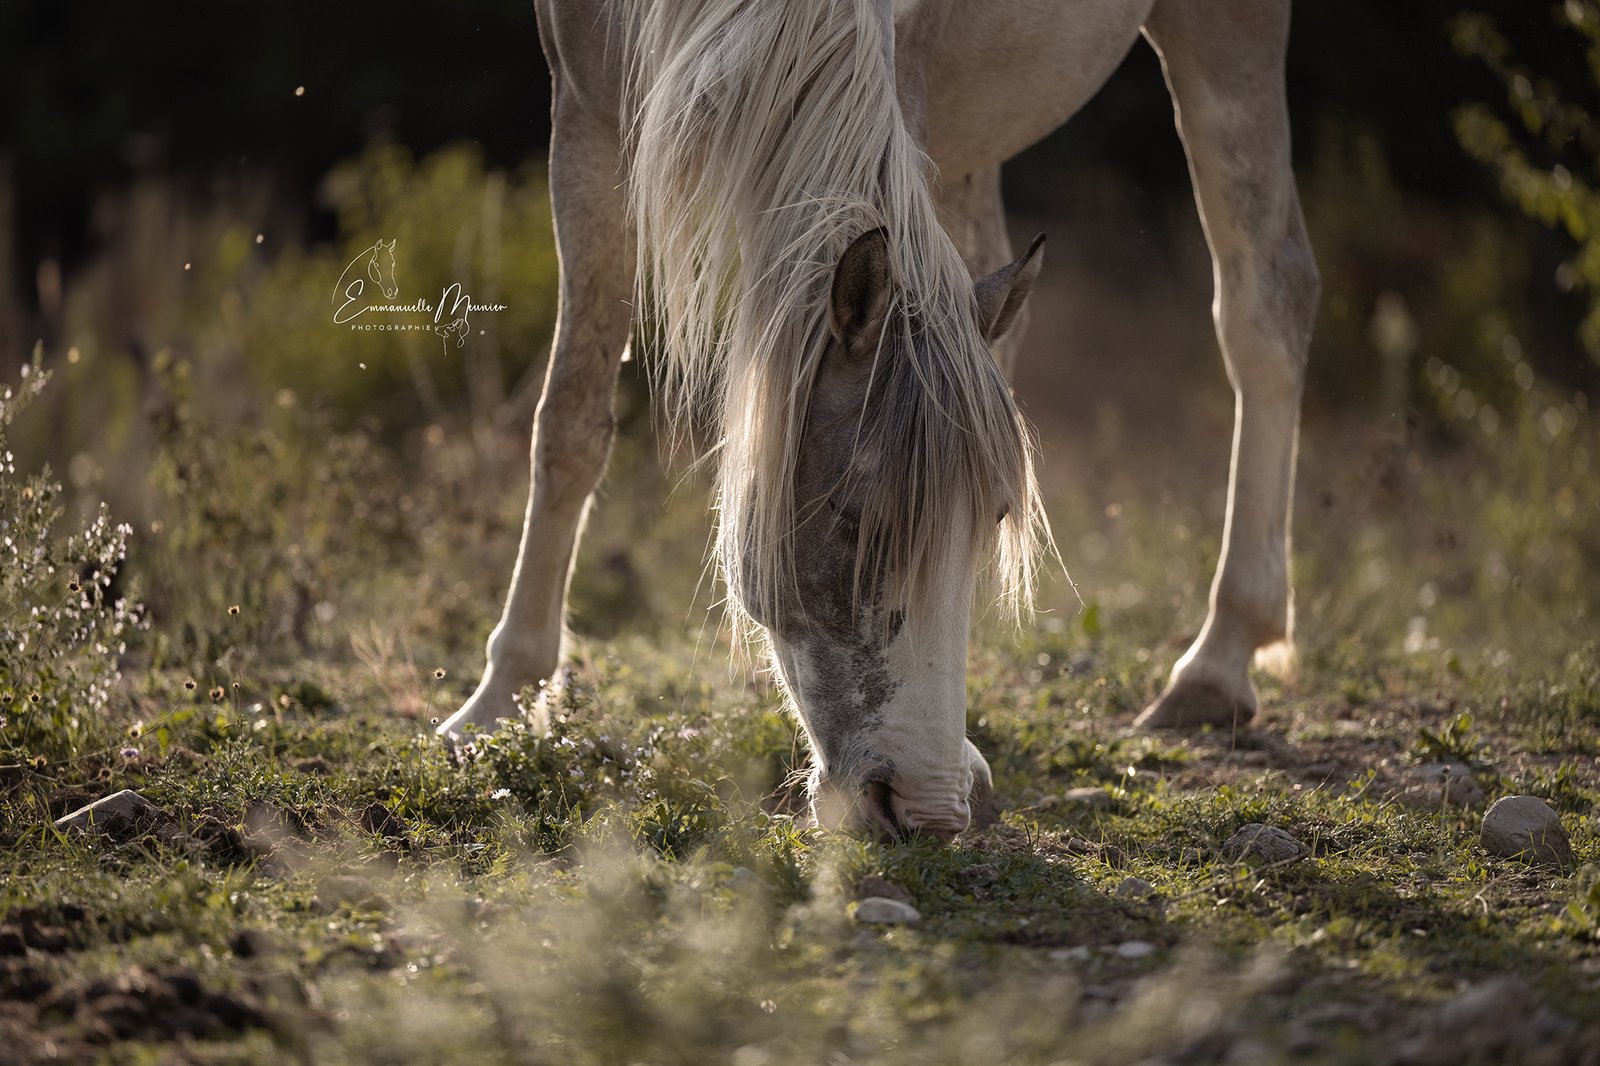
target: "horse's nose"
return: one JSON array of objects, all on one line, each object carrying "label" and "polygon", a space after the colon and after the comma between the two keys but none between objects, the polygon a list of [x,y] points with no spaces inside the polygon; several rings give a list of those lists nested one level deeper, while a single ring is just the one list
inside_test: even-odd
[{"label": "horse's nose", "polygon": [[892,779],[869,779],[852,791],[824,778],[818,781],[813,796],[813,812],[818,824],[828,828],[869,833],[883,838],[901,839],[918,834],[947,844],[968,827],[971,817],[969,806],[965,799],[936,799],[930,796],[908,798],[896,790]]},{"label": "horse's nose", "polygon": [[971,810],[965,797],[943,798],[905,798],[891,789],[889,803],[894,822],[902,831],[930,837],[947,844],[968,828],[971,821]]},{"label": "horse's nose", "polygon": [[910,835],[926,836],[943,843],[949,843],[969,826],[970,820],[969,806],[964,799],[941,801],[926,799],[907,799],[894,789],[892,781],[868,781],[864,786],[860,804],[871,829],[898,838]]}]

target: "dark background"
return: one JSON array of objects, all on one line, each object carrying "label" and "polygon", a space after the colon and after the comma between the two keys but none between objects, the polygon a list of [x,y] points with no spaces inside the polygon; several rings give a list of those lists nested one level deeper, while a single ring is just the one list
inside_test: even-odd
[{"label": "dark background", "polygon": [[[296,0],[272,5],[183,1],[161,4],[12,0],[0,6],[0,187],[11,191],[0,220],[6,262],[0,266],[1,366],[15,366],[39,337],[52,340],[39,292],[93,259],[114,236],[95,207],[142,178],[157,177],[194,203],[224,202],[241,187],[266,190],[278,228],[314,245],[337,235],[319,184],[333,166],[376,140],[400,143],[419,157],[449,142],[475,142],[489,166],[510,168],[543,153],[548,133],[548,86],[530,0],[495,0],[467,5],[421,2],[333,5]],[[1588,82],[1577,36],[1558,27],[1544,0],[1313,0],[1296,4],[1289,75],[1297,164],[1307,168],[1331,142],[1358,136],[1378,145],[1396,189],[1439,230],[1458,214],[1490,212],[1502,217],[1533,261],[1526,298],[1541,371],[1577,388],[1593,387],[1593,368],[1571,337],[1580,309],[1547,281],[1568,250],[1562,240],[1502,204],[1490,174],[1463,154],[1450,127],[1451,110],[1468,100],[1503,101],[1504,89],[1477,63],[1458,55],[1448,36],[1452,18],[1467,10],[1489,13],[1522,57],[1586,100]],[[1114,187],[1117,212],[1131,216],[1145,244],[1161,255],[1172,240],[1193,244],[1195,229],[1172,235],[1174,206],[1188,202],[1187,178],[1154,54],[1141,42],[1103,92],[1068,127],[1014,161],[1006,171],[1008,202],[1016,215],[1042,226],[1082,208],[1085,172]],[[1404,273],[1430,266],[1389,255],[1369,287],[1405,288]]]}]

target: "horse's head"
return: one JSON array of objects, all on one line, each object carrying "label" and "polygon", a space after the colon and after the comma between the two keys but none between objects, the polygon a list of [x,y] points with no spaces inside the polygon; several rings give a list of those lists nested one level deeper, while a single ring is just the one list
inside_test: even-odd
[{"label": "horse's head", "polygon": [[395,240],[391,239],[386,243],[380,239],[373,247],[367,266],[367,272],[372,281],[380,287],[386,299],[394,299],[398,294],[398,287],[395,278],[395,259],[394,254]]},{"label": "horse's head", "polygon": [[[1015,262],[957,295],[960,314],[934,327],[897,286],[884,230],[873,230],[845,250],[833,273],[827,320],[829,339],[804,404],[806,414],[794,463],[790,552],[774,555],[748,546],[757,539],[745,525],[742,558],[732,559],[725,529],[724,556],[742,607],[767,630],[776,666],[810,736],[813,758],[812,798],[816,817],[825,825],[865,826],[896,835],[909,829],[948,840],[968,826],[974,804],[988,799],[988,765],[966,737],[966,659],[977,572],[994,551],[1008,552],[1027,581],[1026,553],[1039,516],[1026,435],[1005,382],[986,349],[1013,321],[1040,267],[1039,241]],[[795,571],[787,577],[762,572],[772,558],[785,560]],[[962,354],[938,349],[963,344]]]}]

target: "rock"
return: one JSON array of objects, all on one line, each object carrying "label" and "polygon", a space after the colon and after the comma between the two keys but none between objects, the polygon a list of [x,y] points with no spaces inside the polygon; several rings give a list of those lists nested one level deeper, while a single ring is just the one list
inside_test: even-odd
[{"label": "rock", "polygon": [[995,880],[998,875],[998,870],[993,864],[985,863],[976,863],[961,870],[958,876],[962,883],[969,886],[978,886],[988,884]]},{"label": "rock", "polygon": [[1437,1013],[1438,1028],[1444,1032],[1462,1034],[1485,1028],[1502,1029],[1511,1019],[1525,1019],[1532,1014],[1534,1006],[1532,994],[1526,982],[1515,976],[1497,976],[1471,986],[1443,1004]]},{"label": "rock", "polygon": [[103,833],[116,820],[138,821],[143,818],[158,819],[161,814],[160,809],[133,790],[122,790],[78,809],[57,819],[54,824],[57,830],[81,829]]},{"label": "rock", "polygon": [[1061,807],[1085,810],[1099,810],[1108,809],[1111,804],[1111,796],[1105,789],[1098,787],[1081,787],[1067,790],[1063,793],[1047,795],[1038,802],[1037,807],[1044,809]]},{"label": "rock", "polygon": [[1154,895],[1156,891],[1155,886],[1145,879],[1134,876],[1128,876],[1116,887],[1115,894],[1120,897],[1135,899],[1146,899]]},{"label": "rock", "polygon": [[1475,807],[1485,801],[1485,792],[1476,780],[1470,767],[1458,762],[1427,763],[1409,769],[1404,775],[1402,788],[1397,798],[1409,806],[1425,809],[1432,809],[1446,805]]},{"label": "rock", "polygon": [[1053,950],[1048,953],[1049,958],[1056,961],[1083,962],[1088,960],[1091,956],[1091,950],[1086,946],[1079,946]]},{"label": "rock", "polygon": [[1223,843],[1223,854],[1231,860],[1256,860],[1267,863],[1287,862],[1306,855],[1306,849],[1300,842],[1286,831],[1260,823],[1248,823]]},{"label": "rock", "polygon": [[856,921],[865,924],[876,924],[889,925],[917,923],[922,917],[915,907],[901,900],[878,896],[872,896],[861,900],[858,904],[854,916]]},{"label": "rock", "polygon": [[366,807],[360,814],[359,823],[363,829],[377,836],[391,840],[404,840],[406,836],[405,824],[383,804],[375,802]]},{"label": "rock", "polygon": [[229,940],[229,947],[239,958],[253,958],[273,954],[277,949],[277,943],[272,935],[262,930],[251,928],[244,928],[235,933]]},{"label": "rock", "polygon": [[347,875],[336,875],[323,879],[311,906],[318,911],[325,912],[336,909],[339,905],[347,905],[356,910],[379,911],[388,909],[390,903],[363,878]]},{"label": "rock", "polygon": [[887,899],[911,905],[915,901],[910,891],[898,884],[876,875],[866,875],[858,882],[856,894],[857,899],[864,900],[875,897]]},{"label": "rock", "polygon": [[1115,949],[1116,956],[1123,959],[1138,959],[1146,957],[1155,951],[1155,947],[1151,943],[1140,940],[1132,940],[1117,945]]},{"label": "rock", "polygon": [[1508,796],[1497,800],[1484,815],[1480,840],[1490,854],[1535,863],[1547,863],[1569,868],[1575,862],[1569,840],[1556,812],[1543,801],[1534,796]]}]

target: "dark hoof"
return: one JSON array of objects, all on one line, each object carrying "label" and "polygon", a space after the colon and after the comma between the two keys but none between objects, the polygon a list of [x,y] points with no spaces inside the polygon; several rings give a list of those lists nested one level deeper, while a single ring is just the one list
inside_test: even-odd
[{"label": "dark hoof", "polygon": [[1171,687],[1157,700],[1143,711],[1133,724],[1134,729],[1196,729],[1204,726],[1231,727],[1243,726],[1254,717],[1255,708],[1209,683],[1201,681],[1183,681]]}]

